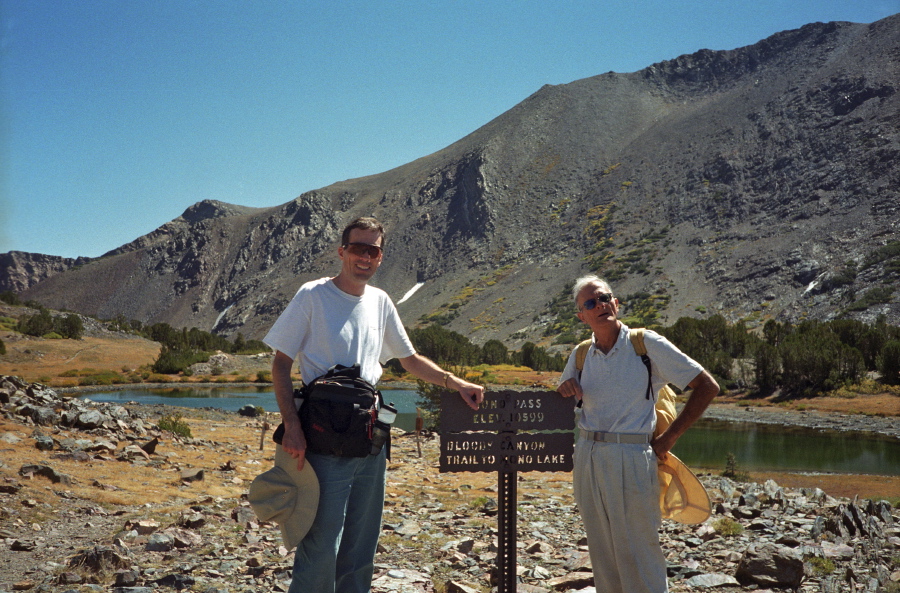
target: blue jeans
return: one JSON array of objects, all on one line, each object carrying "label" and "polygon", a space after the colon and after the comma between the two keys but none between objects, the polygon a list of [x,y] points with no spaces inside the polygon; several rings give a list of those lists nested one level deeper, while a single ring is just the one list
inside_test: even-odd
[{"label": "blue jeans", "polygon": [[305,460],[313,466],[319,482],[320,494],[317,515],[308,533],[296,548],[290,593],[366,593],[370,591],[374,567],[374,558],[380,533],[385,491],[385,450],[379,454],[360,458],[340,457],[309,453]]}]

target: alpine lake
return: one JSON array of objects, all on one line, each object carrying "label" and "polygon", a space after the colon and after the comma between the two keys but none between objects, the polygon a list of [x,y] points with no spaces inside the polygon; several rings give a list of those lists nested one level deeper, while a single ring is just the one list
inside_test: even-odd
[{"label": "alpine lake", "polygon": [[[775,471],[900,476],[900,441],[870,433],[839,432],[748,422],[731,422],[702,419],[680,438],[673,451],[689,466],[723,470],[731,455],[738,467],[752,471]],[[258,406],[269,412],[278,412],[272,386],[224,386],[154,389],[129,389],[83,394],[83,398],[99,402],[154,404],[192,408],[213,408],[236,411],[247,405]],[[393,426],[408,431],[414,430],[418,395],[413,389],[381,389],[385,401],[394,403],[399,413]]]}]

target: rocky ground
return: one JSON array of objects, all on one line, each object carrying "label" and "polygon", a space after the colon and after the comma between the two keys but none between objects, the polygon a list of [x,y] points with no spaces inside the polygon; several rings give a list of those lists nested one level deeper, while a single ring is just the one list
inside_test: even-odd
[{"label": "rocky ground", "polygon": [[[277,526],[258,522],[244,499],[249,480],[269,466],[274,453],[267,421],[209,409],[193,410],[151,406],[118,406],[64,398],[42,387],[2,376],[0,388],[0,591],[79,592],[115,590],[125,593],[188,589],[205,593],[287,590],[293,555],[282,546]],[[771,481],[760,483],[740,482],[709,474],[701,476],[714,502],[714,515],[702,525],[684,526],[666,521],[662,531],[672,591],[760,591],[790,588],[801,592],[900,591],[900,511],[881,501],[836,499],[817,489],[786,489]],[[496,560],[496,474],[438,474],[437,439],[396,434],[373,592],[489,591]],[[568,474],[523,473],[518,481],[518,592],[592,591],[591,569]],[[191,429],[190,438],[158,429],[162,420]],[[792,414],[796,421],[822,425],[818,414]],[[830,420],[857,430],[854,420]],[[896,430],[896,422],[886,421],[882,431]],[[773,421],[786,422],[786,415],[780,411]]]}]

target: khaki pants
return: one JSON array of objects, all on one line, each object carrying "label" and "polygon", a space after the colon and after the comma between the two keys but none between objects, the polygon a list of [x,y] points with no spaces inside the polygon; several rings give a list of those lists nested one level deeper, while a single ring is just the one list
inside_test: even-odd
[{"label": "khaki pants", "polygon": [[574,469],[574,494],[586,531],[597,593],[663,593],[667,591],[666,562],[659,543],[659,530],[661,523],[656,457],[649,445],[618,444],[579,440],[576,445]]}]

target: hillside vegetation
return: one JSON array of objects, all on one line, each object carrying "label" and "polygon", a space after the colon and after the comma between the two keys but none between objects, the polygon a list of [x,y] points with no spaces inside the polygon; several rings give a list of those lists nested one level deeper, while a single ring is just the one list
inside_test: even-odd
[{"label": "hillside vegetation", "polygon": [[[718,315],[705,320],[683,318],[671,326],[655,328],[712,372],[724,389],[720,402],[780,403],[794,407],[893,416],[900,415],[900,328],[878,324],[871,326],[858,321],[807,322],[792,327],[770,320],[759,336],[741,324],[731,325]],[[35,314],[31,307],[4,305],[0,307],[0,341],[7,349],[0,357],[0,372],[58,387],[106,386],[149,383],[248,382],[270,384],[271,353],[263,343],[229,342],[195,329],[178,331],[163,324],[139,329],[136,324],[82,318],[88,335],[78,339],[28,336],[14,329]],[[516,351],[495,340],[479,346],[462,335],[435,324],[423,329],[410,329],[410,336],[418,351],[456,372],[485,385],[515,385],[553,389],[567,358],[529,342]],[[383,381],[414,381],[395,360],[386,367]]]},{"label": "hillside vegetation", "polygon": [[900,229],[900,92],[900,14],[872,24],[817,23],[777,34],[746,47],[725,51],[702,50],[629,73],[608,73],[541,89],[482,127],[444,149],[384,173],[335,183],[270,208],[252,208],[206,200],[188,206],[182,216],[100,258],[72,260],[14,252],[0,256],[0,287],[53,308],[106,319],[121,317],[226,335],[260,339],[303,281],[336,273],[339,232],[357,215],[377,215],[387,227],[385,260],[374,281],[398,301],[415,286],[421,286],[397,307],[407,324],[421,329],[437,322],[480,345],[496,339],[518,352],[527,342],[565,352],[578,327],[555,328],[569,282],[591,270],[607,277],[641,323],[671,326],[684,317],[704,319],[714,315],[758,331],[770,320],[786,325],[847,319],[900,326]]}]

